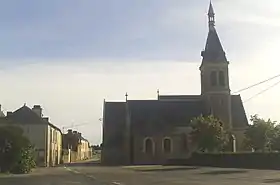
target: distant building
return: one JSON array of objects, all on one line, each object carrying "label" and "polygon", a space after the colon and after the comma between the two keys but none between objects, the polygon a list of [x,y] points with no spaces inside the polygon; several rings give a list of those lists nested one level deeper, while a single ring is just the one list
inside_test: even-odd
[{"label": "distant building", "polygon": [[3,117],[5,117],[5,115],[3,111],[2,110],[1,103],[0,105],[0,118]]},{"label": "distant building", "polygon": [[[123,102],[110,102],[104,101],[103,126],[103,142],[101,160],[102,164],[114,165],[147,164],[163,164],[168,158],[181,158],[188,157],[194,148],[189,138],[189,133],[191,132],[190,121],[194,118],[201,115],[205,116],[212,115],[220,119],[224,127],[233,133],[236,139],[237,150],[241,150],[242,143],[244,136],[244,132],[248,125],[248,122],[240,95],[234,95],[230,94],[228,61],[217,33],[215,26],[215,16],[212,4],[210,4],[208,15],[209,30],[205,48],[201,53],[202,61],[200,68],[201,86],[201,95],[159,95],[157,100],[127,100]],[[183,84],[187,85],[186,81],[179,79]]]},{"label": "distant building", "polygon": [[72,131],[70,128],[66,134],[63,134],[63,149],[67,150],[69,149],[72,151],[76,152],[76,153],[75,159],[72,160],[76,161],[83,160],[91,158],[92,154],[90,144],[88,140],[83,137],[82,138],[82,134],[76,131]]},{"label": "distant building", "polygon": [[7,124],[21,127],[23,130],[25,135],[35,147],[37,155],[37,165],[42,166],[54,166],[60,163],[61,159],[62,147],[62,133],[60,129],[51,123],[47,117],[42,117],[42,109],[40,105],[36,105],[31,109],[25,105],[14,112],[7,112],[7,116],[0,119],[1,125],[7,125]]}]

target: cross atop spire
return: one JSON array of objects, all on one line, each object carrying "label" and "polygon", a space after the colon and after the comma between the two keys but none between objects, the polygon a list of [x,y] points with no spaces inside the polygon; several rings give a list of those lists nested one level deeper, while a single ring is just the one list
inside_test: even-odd
[{"label": "cross atop spire", "polygon": [[157,89],[157,96],[159,100],[160,93],[159,89]]},{"label": "cross atop spire", "polygon": [[128,97],[128,93],[126,91],[125,98],[127,102]]},{"label": "cross atop spire", "polygon": [[213,7],[211,0],[210,3],[208,13],[209,28],[210,29],[215,26],[215,15]]}]

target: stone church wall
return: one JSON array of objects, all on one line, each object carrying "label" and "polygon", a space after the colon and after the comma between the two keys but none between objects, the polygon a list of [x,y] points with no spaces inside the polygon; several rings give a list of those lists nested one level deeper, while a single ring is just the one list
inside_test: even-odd
[{"label": "stone church wall", "polygon": [[124,113],[125,115],[125,107],[121,104],[105,103],[107,104],[105,107],[106,111],[107,111],[103,119],[103,142],[101,158],[101,163],[104,165],[119,165],[123,163],[125,154],[123,148],[124,150],[124,138],[125,122],[124,117],[125,119]]},{"label": "stone church wall", "polygon": [[[142,135],[135,135],[133,148],[133,161],[135,165],[152,164],[164,164],[168,159],[173,158],[185,158],[189,157],[190,149],[186,148],[187,149],[182,149],[182,133],[188,134],[189,130],[187,127],[183,127],[185,128],[178,128],[172,129],[167,132],[160,133],[154,134],[150,136]],[[151,139],[153,142],[153,153],[147,153],[145,150],[145,139],[148,139],[147,138]],[[167,139],[166,138],[171,140],[171,151],[169,152],[165,152],[164,149],[164,139]]]}]

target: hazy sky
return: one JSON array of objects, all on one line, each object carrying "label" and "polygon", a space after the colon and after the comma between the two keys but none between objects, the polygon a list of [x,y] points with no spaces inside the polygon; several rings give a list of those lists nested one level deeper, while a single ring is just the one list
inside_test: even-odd
[{"label": "hazy sky", "polygon": [[[159,88],[161,94],[200,94],[200,87],[199,66],[201,61],[200,52],[204,47],[207,34],[207,13],[209,0],[141,0],[136,1],[126,0],[50,0],[46,1],[30,0],[10,0],[0,2],[0,73],[1,79],[0,102],[4,110],[13,111],[22,106],[25,102],[31,107],[35,104],[42,104],[44,116],[49,116],[52,123],[60,127],[82,124],[87,124],[75,128],[93,143],[101,143],[101,123],[103,99],[110,100],[125,100],[124,94],[128,91],[129,99],[156,99],[156,92]],[[232,92],[280,73],[279,45],[280,41],[280,0],[234,0],[212,0],[216,14],[216,23],[218,32],[230,63],[230,80]],[[270,118],[280,121],[279,107],[280,103],[280,85],[244,103],[247,115],[258,114],[265,118]],[[241,93],[243,101],[247,99],[276,82],[280,78],[265,84]]]}]

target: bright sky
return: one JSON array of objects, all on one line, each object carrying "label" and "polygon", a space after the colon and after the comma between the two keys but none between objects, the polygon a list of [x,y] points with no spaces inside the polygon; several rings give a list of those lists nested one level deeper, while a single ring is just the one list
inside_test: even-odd
[{"label": "bright sky", "polygon": [[[123,0],[85,0],[81,1],[73,0],[50,0],[46,1],[30,0],[21,1],[11,0],[0,2],[0,65],[1,87],[0,102],[5,111],[14,111],[25,103],[30,107],[39,103],[43,108],[44,115],[49,116],[52,123],[60,127],[89,123],[75,128],[92,142],[97,144],[101,143],[101,136],[102,124],[99,120],[102,116],[103,99],[110,100],[124,100],[127,91],[130,99],[156,99],[156,92],[159,88],[161,94],[200,94],[200,85],[199,66],[201,61],[200,52],[204,47],[207,34],[207,13],[209,0],[175,0],[143,0],[139,1]],[[280,73],[279,45],[280,41],[280,0],[234,0],[213,0],[216,17],[216,27],[230,63],[230,79],[232,92]],[[258,114],[262,117],[280,121],[279,109],[280,105],[280,85],[244,103],[247,115]],[[242,99],[246,100],[276,82],[280,78],[241,93]]]}]

